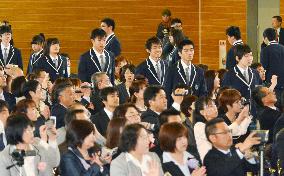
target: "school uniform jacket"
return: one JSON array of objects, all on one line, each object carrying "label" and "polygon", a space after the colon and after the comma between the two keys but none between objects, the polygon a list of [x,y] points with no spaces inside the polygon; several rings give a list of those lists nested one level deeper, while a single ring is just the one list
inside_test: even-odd
[{"label": "school uniform jacket", "polygon": [[18,65],[19,68],[23,69],[23,65],[22,60],[21,52],[20,50],[16,48],[11,45],[10,46],[9,52],[8,54],[7,63],[5,64],[3,56],[1,46],[0,49],[0,64],[3,68],[4,67],[9,64]]},{"label": "school uniform jacket", "polygon": [[43,50],[36,55],[36,53],[31,54],[28,65],[27,70],[27,74],[32,73],[33,71],[34,66],[38,61],[42,56],[43,58]]},{"label": "school uniform jacket", "polygon": [[38,59],[38,61],[34,64],[34,68],[32,69],[42,69],[48,73],[49,73],[50,79],[53,83],[57,78],[62,77],[66,78],[68,77],[67,66],[67,59],[64,57],[60,55],[58,55],[58,67],[56,68],[50,56],[42,55],[42,57]]},{"label": "school uniform jacket", "polygon": [[115,57],[119,56],[121,52],[121,48],[120,43],[118,39],[115,35],[116,34],[112,34],[107,40],[106,43],[105,48],[107,51],[111,51],[114,55]]},{"label": "school uniform jacket", "polygon": [[91,77],[94,73],[99,72],[106,72],[109,77],[112,84],[114,84],[114,73],[115,65],[114,61],[115,61],[114,55],[110,52],[106,50],[103,51],[105,55],[106,64],[104,70],[101,69],[100,63],[97,57],[93,48],[90,49],[90,50],[81,55],[78,68],[78,75],[79,79],[83,82],[91,82]]},{"label": "school uniform jacket", "polygon": [[191,69],[190,80],[188,83],[186,77],[185,72],[181,63],[181,59],[173,65],[169,68],[167,75],[165,79],[164,85],[166,93],[170,96],[172,92],[174,87],[179,84],[183,84],[186,85],[191,88],[191,93],[199,97],[207,94],[207,89],[205,84],[204,71],[200,68],[199,67],[192,64],[191,65]]},{"label": "school uniform jacket", "polygon": [[163,84],[165,80],[165,76],[168,69],[168,65],[165,60],[160,60],[161,70],[162,73],[161,80],[159,80],[157,73],[154,66],[148,57],[147,59],[137,66],[136,70],[135,71],[135,75],[142,75],[146,77],[144,78],[147,78],[149,85],[163,85]]}]

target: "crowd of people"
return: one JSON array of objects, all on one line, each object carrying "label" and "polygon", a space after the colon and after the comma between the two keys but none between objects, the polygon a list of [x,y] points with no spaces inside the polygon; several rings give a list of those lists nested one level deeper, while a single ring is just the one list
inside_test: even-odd
[{"label": "crowd of people", "polygon": [[[165,9],[162,13],[162,22],[158,25],[157,34],[146,41],[145,48],[149,55],[143,62],[136,66],[128,59],[121,55],[120,42],[114,32],[116,26],[114,20],[110,18],[103,19],[100,26],[91,31],[90,39],[93,46],[79,57],[78,74],[70,73],[70,60],[68,54],[60,52],[60,43],[58,38],[45,38],[44,34],[40,33],[32,38],[31,45],[33,52],[29,60],[25,75],[23,71],[23,63],[20,50],[16,48],[12,36],[12,26],[5,20],[0,27],[1,48],[0,60],[0,175],[16,175],[31,176],[42,175],[83,176],[130,176],[134,175],[145,176],[160,176],[164,175],[181,176],[235,176],[256,175],[260,172],[259,146],[265,147],[264,168],[265,175],[283,175],[284,157],[284,92],[284,29],[280,27],[283,19],[279,16],[272,16],[272,27],[263,31],[263,43],[260,55],[260,63],[254,63],[251,48],[242,41],[239,26],[230,26],[224,32],[232,46],[227,53],[226,69],[213,70],[202,64],[197,65],[193,64],[195,44],[182,30],[182,21],[178,18],[171,18],[171,10]],[[263,141],[256,129],[268,130],[267,140]]]}]

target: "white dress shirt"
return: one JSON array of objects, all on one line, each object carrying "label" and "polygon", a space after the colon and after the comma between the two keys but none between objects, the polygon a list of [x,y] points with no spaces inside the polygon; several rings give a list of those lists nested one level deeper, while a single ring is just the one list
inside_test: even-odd
[{"label": "white dress shirt", "polygon": [[104,108],[104,110],[109,118],[111,120],[113,116],[113,112],[109,111],[108,109]]},{"label": "white dress shirt", "polygon": [[202,163],[205,156],[208,152],[211,148],[212,150],[212,145],[208,140],[205,133],[205,126],[206,124],[201,122],[197,122],[194,126],[194,135],[196,140],[196,144]]}]

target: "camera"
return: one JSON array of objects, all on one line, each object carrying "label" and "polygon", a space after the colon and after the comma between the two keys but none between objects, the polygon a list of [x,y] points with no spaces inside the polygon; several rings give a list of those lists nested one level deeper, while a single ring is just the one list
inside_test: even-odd
[{"label": "camera", "polygon": [[[16,165],[20,166],[20,167],[24,165],[24,157],[31,156],[36,156],[36,151],[32,150],[25,151],[23,150],[19,150],[15,149],[11,154],[11,155],[13,159],[13,160],[17,162]],[[7,167],[7,169],[9,169],[14,166],[14,164],[11,166]]]},{"label": "camera", "polygon": [[242,96],[241,101],[242,106],[250,105],[250,100],[243,97]]},{"label": "camera", "polygon": [[260,141],[261,142],[260,145],[261,145],[265,144],[268,140],[268,138],[269,130],[253,130],[253,132],[257,133],[255,135],[256,137],[260,137],[261,138]]}]

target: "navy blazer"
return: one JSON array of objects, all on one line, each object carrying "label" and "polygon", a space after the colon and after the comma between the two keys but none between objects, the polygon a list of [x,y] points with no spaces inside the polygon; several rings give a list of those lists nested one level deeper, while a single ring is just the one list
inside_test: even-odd
[{"label": "navy blazer", "polygon": [[135,75],[142,75],[146,77],[144,78],[147,78],[149,85],[163,85],[163,84],[165,80],[165,76],[168,69],[168,65],[165,60],[160,60],[162,76],[160,81],[158,77],[155,69],[152,63],[148,57],[147,59],[137,66],[135,71]]},{"label": "navy blazer", "polygon": [[284,46],[279,44],[275,42],[271,42],[271,44],[262,49],[260,55],[260,61],[262,65],[266,71],[266,82],[270,82],[272,75],[276,75],[278,76],[276,88],[277,89],[283,90],[284,88]]},{"label": "navy blazer", "polygon": [[236,42],[229,50],[227,54],[226,61],[226,69],[229,69],[227,70],[231,69],[236,65],[237,65],[236,57],[235,52],[237,44],[238,45],[242,45],[243,43],[241,40],[240,42]]},{"label": "navy blazer", "polygon": [[27,70],[27,74],[29,74],[33,72],[34,65],[36,64],[41,57],[43,57],[43,50],[41,51],[36,55],[36,53],[31,54],[28,65]]},{"label": "navy blazer", "polygon": [[191,89],[191,93],[199,97],[207,94],[207,89],[205,84],[204,71],[200,68],[199,67],[192,64],[191,65],[191,71],[190,80],[191,81],[187,82],[184,70],[180,60],[170,67],[169,68],[164,84],[165,90],[168,96],[168,98],[172,98],[170,96],[175,86],[179,84],[183,84],[189,86]]},{"label": "navy blazer", "polygon": [[6,102],[7,102],[9,107],[8,108],[10,112],[13,110],[16,104],[16,99],[13,94],[9,93],[10,92],[3,91],[3,94]]},{"label": "navy blazer", "polygon": [[122,83],[118,85],[117,88],[119,95],[119,104],[123,104],[126,103],[129,97],[129,95],[126,88],[125,83]]},{"label": "navy blazer", "polygon": [[56,129],[58,129],[65,126],[65,124],[64,119],[67,112],[67,109],[62,105],[57,103],[53,105],[52,104],[51,111],[51,116],[56,116]]},{"label": "navy blazer", "polygon": [[114,55],[115,57],[119,56],[121,52],[121,48],[120,43],[118,39],[115,35],[116,34],[112,34],[107,40],[106,43],[105,48],[107,51],[111,51]]},{"label": "navy blazer", "polygon": [[49,73],[50,79],[53,83],[57,78],[62,77],[66,78],[68,77],[67,66],[67,59],[64,57],[60,55],[58,55],[58,68],[55,68],[55,66],[52,60],[49,56],[42,55],[42,57],[38,59],[38,60],[34,65],[34,69],[41,69]]},{"label": "navy blazer", "polygon": [[80,56],[80,59],[78,69],[78,75],[79,79],[83,82],[91,82],[91,77],[94,73],[99,72],[106,72],[109,77],[112,84],[114,85],[114,75],[115,65],[114,61],[115,61],[114,55],[110,52],[106,50],[104,50],[104,53],[106,57],[106,65],[103,71],[101,68],[100,63],[97,57],[93,48],[91,48],[91,49]]},{"label": "navy blazer", "polygon": [[279,37],[279,42],[280,44],[284,45],[284,28],[280,28]]},{"label": "navy blazer", "polygon": [[101,135],[106,136],[106,132],[108,124],[110,120],[108,116],[104,110],[103,108],[102,110],[95,114],[96,115],[91,116],[91,120],[94,125],[95,123],[95,125],[97,129],[100,133]]},{"label": "navy blazer", "polygon": [[2,50],[0,46],[0,64],[3,68],[4,67],[9,64],[18,65],[18,67],[22,69],[23,71],[23,64],[22,59],[21,52],[20,50],[16,48],[11,45],[10,44],[10,49],[8,54],[7,63],[5,64],[2,53]]},{"label": "navy blazer", "polygon": [[261,85],[262,83],[261,79],[258,72],[256,70],[252,69],[249,66],[248,70],[249,78],[249,83],[247,83],[243,75],[236,65],[235,67],[227,72],[224,76],[222,83],[222,87],[226,86],[231,87],[237,89],[241,94],[243,98],[244,96],[247,100],[251,98],[251,93],[254,88],[258,85]]}]

